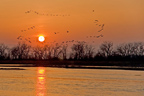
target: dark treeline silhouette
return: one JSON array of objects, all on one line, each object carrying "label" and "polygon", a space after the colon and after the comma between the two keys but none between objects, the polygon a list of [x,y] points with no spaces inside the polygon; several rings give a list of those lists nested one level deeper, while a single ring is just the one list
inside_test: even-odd
[{"label": "dark treeline silhouette", "polygon": [[121,61],[125,62],[127,61],[131,61],[131,64],[133,64],[133,61],[143,61],[144,59],[144,43],[141,42],[129,43],[118,44],[115,48],[113,43],[108,41],[103,42],[99,47],[99,48],[96,52],[95,49],[93,46],[89,45],[85,42],[81,41],[83,42],[78,42],[70,47],[72,51],[68,51],[68,46],[67,44],[63,44],[61,45],[57,43],[56,44],[52,46],[48,45],[44,45],[43,47],[37,46],[38,47],[33,47],[25,43],[19,43],[15,46],[11,48],[10,48],[4,44],[0,44],[0,60],[64,60],[81,61],[113,61],[113,62],[117,61]]}]

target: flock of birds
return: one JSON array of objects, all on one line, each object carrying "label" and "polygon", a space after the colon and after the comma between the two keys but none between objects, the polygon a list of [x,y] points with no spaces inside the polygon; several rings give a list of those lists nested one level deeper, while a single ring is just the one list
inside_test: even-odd
[{"label": "flock of birds", "polygon": [[32,30],[36,27],[34,26],[30,27],[26,29],[20,31],[22,32],[27,31],[29,30]]},{"label": "flock of birds", "polygon": [[[20,40],[25,40],[27,42],[32,43],[31,39],[29,38],[31,37],[18,36],[17,39]],[[21,32],[24,32],[29,31],[35,29],[35,26],[32,26],[26,29],[21,30]]]},{"label": "flock of birds", "polygon": [[65,17],[66,16],[70,16],[70,14],[52,14],[48,13],[50,14],[41,13],[37,11],[29,10],[30,11],[26,11],[25,14],[33,13],[38,15],[49,16],[60,16]]},{"label": "flock of birds", "polygon": [[[95,20],[94,22],[96,26],[100,27],[101,28],[97,31],[95,32],[99,32],[99,33],[103,31],[104,29],[105,24],[99,24],[99,20]],[[100,35],[98,35],[86,36],[86,38],[97,38],[104,37],[102,34]],[[94,10],[93,9],[93,11],[94,11]]]},{"label": "flock of birds", "polygon": [[[27,14],[29,13],[33,13],[32,12],[39,15],[54,16],[71,16],[69,15],[60,15],[56,14],[58,15],[50,14],[43,14],[36,11],[31,10],[29,11],[24,12]],[[99,20],[94,20],[94,24],[99,27],[101,28],[99,29],[101,30],[95,31],[99,33],[103,31],[105,24],[99,24]],[[18,36],[17,39],[20,40],[25,40],[27,42],[32,43],[32,42],[31,38],[22,36]],[[76,43],[82,43],[80,42],[87,43],[84,41],[79,41],[71,40],[69,41],[62,41],[61,44]],[[86,36],[86,38],[97,38],[104,37],[101,33],[100,35],[96,35]],[[32,30],[36,28],[35,26],[30,26],[32,27],[29,27],[25,29],[21,30],[21,32],[24,32]],[[45,43],[49,43],[54,44],[58,42],[54,41],[52,42],[42,42]],[[59,34],[61,32],[52,32],[55,34]],[[70,31],[65,31],[66,33],[70,33]],[[95,41],[92,41],[93,44]],[[94,9],[93,12],[95,12]]]},{"label": "flock of birds", "polygon": [[[54,32],[54,34],[57,34],[61,32],[59,32]],[[66,33],[69,33],[69,31],[66,31]]]},{"label": "flock of birds", "polygon": [[88,43],[86,41],[82,41],[74,40],[68,40],[70,41],[65,41],[59,42],[59,43],[55,41],[51,42],[46,42],[50,45],[58,45],[56,44],[61,45],[63,45],[66,46],[64,45],[68,46],[70,44],[74,45],[75,44],[80,43],[78,44],[84,43],[82,44]]},{"label": "flock of birds", "polygon": [[20,40],[24,40],[30,43],[32,43],[30,38],[29,37],[25,38],[24,36],[18,36],[17,39]]},{"label": "flock of birds", "polygon": [[103,37],[102,33],[101,35],[95,36],[87,36],[87,38],[98,38]]}]

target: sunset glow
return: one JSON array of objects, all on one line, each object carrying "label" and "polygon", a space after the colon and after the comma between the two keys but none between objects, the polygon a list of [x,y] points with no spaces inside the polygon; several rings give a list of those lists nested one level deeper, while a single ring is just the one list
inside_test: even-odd
[{"label": "sunset glow", "polygon": [[39,36],[38,40],[41,42],[43,42],[45,40],[44,36]]},{"label": "sunset glow", "polygon": [[[144,10],[143,12],[144,6],[144,0],[128,0],[124,1],[120,0],[115,1],[113,0],[88,0],[81,2],[81,0],[76,1],[70,0],[50,1],[46,0],[42,1],[36,0],[33,5],[33,0],[27,0],[14,2],[11,0],[2,0],[0,4],[1,8],[1,14],[0,22],[1,20],[0,29],[0,43],[3,43],[11,45],[17,44],[17,42],[24,41],[28,43],[27,38],[30,38],[31,42],[30,44],[34,46],[36,38],[39,42],[45,42],[43,37],[39,40],[35,36],[42,34],[49,35],[50,41],[45,40],[46,43],[57,41],[55,42],[60,43],[64,41],[76,40],[76,41],[80,40],[84,40],[90,43],[94,41],[97,45],[102,43],[104,41],[111,41],[115,43],[131,42],[136,41],[143,41],[144,29],[143,24],[144,26]],[[101,34],[104,36],[97,39],[89,36],[100,36]],[[102,24],[105,24],[104,29],[100,32]],[[19,36],[23,36],[23,39],[15,39]]]},{"label": "sunset glow", "polygon": [[144,72],[144,0],[0,0],[0,96],[96,96],[144,96]]}]

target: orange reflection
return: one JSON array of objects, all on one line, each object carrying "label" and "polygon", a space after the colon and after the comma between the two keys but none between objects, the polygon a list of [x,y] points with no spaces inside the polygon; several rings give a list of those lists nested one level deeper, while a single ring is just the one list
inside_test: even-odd
[{"label": "orange reflection", "polygon": [[44,74],[45,71],[44,68],[39,68],[38,71],[39,74]]},{"label": "orange reflection", "polygon": [[45,96],[45,68],[43,67],[38,67],[38,69],[37,74],[38,72],[37,77],[37,89],[36,87],[37,91],[36,96]]}]

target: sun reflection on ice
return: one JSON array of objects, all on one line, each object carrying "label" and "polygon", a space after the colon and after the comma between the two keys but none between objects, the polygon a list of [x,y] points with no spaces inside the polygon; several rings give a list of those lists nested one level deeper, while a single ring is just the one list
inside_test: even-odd
[{"label": "sun reflection on ice", "polygon": [[43,67],[38,67],[37,76],[37,87],[36,90],[37,88],[36,96],[45,96],[45,68]]},{"label": "sun reflection on ice", "polygon": [[45,71],[43,67],[40,67],[38,70],[39,75],[40,74],[44,74]]}]

